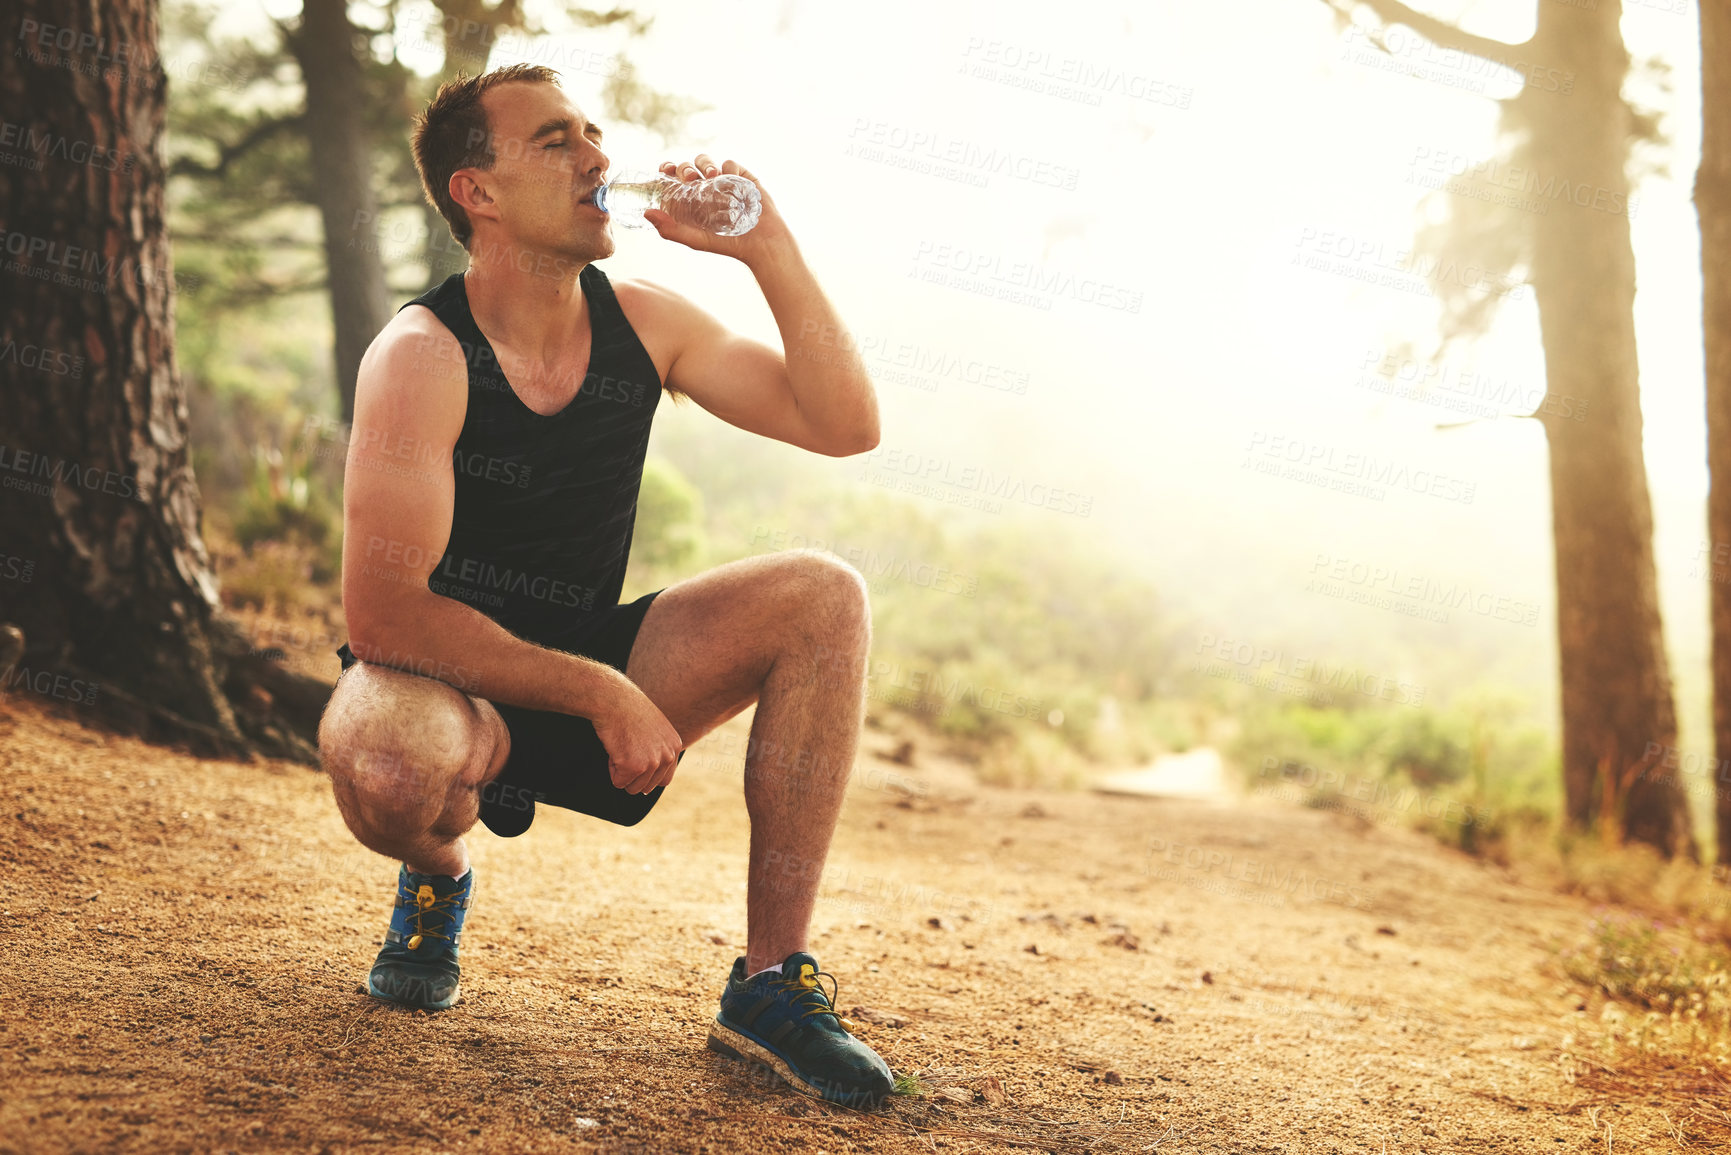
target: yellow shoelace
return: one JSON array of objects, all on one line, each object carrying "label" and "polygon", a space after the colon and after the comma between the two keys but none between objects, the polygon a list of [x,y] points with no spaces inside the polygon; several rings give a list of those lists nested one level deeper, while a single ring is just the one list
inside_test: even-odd
[{"label": "yellow shoelace", "polygon": [[405,944],[408,950],[417,950],[426,936],[448,940],[450,936],[435,930],[429,931],[423,926],[423,918],[427,915],[436,912],[449,914],[458,895],[450,895],[443,898],[437,898],[431,886],[423,883],[414,896],[416,908],[413,916],[415,928],[415,933],[407,939]]},{"label": "yellow shoelace", "polygon": [[[844,1030],[853,1033],[858,1025],[833,1009],[839,990],[839,982],[831,973],[818,971],[812,964],[801,964],[799,975],[770,980],[776,985],[789,990],[797,989],[815,994],[814,1004],[803,1011],[802,1017],[818,1014],[832,1014]],[[818,981],[819,976],[831,978],[832,990],[826,994]],[[796,999],[796,1003],[805,1000],[803,994]]]}]

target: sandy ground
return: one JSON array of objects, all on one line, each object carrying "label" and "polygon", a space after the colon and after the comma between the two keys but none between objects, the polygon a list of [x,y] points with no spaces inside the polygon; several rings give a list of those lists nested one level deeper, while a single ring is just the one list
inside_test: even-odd
[{"label": "sandy ground", "polygon": [[387,918],[396,867],[348,838],[321,775],[291,764],[205,762],[84,729],[71,707],[19,693],[0,701],[0,870],[0,1151],[696,1151],[1625,1152],[1714,1149],[1718,1142],[1668,1104],[1619,1101],[1587,1089],[1563,1054],[1595,1021],[1598,1004],[1557,977],[1554,946],[1579,938],[1591,912],[1405,831],[1256,795],[1233,804],[980,789],[959,766],[918,750],[909,766],[886,760],[902,736],[870,729],[825,878],[812,946],[872,1044],[921,1088],[868,1113],[819,1105],[703,1048],[724,973],[742,947],[746,824],[739,788],[745,717],[695,747],[655,813],[629,831],[546,807],[524,838],[471,837],[478,888],[464,947],[463,1002],[441,1015],[408,1012],[367,999],[360,986]]}]

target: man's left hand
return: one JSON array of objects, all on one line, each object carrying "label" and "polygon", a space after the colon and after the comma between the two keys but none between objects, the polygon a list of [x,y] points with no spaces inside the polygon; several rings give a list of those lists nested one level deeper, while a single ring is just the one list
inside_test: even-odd
[{"label": "man's left hand", "polygon": [[664,239],[675,241],[699,251],[712,252],[736,258],[748,264],[791,245],[791,234],[762,181],[744,167],[729,158],[717,166],[707,154],[699,154],[690,162],[664,162],[660,167],[660,174],[690,184],[721,175],[738,175],[750,180],[757,186],[761,199],[761,214],[757,223],[749,232],[739,236],[722,236],[688,225],[677,223],[664,211],[657,209],[646,210],[644,217]]}]

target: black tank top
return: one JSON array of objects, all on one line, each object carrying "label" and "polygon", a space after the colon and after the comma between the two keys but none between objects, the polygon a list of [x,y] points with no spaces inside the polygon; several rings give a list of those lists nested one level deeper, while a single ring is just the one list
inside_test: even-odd
[{"label": "black tank top", "polygon": [[469,373],[467,411],[452,459],[456,496],[449,545],[427,584],[433,592],[464,602],[524,639],[561,649],[574,649],[603,612],[620,603],[651,423],[662,390],[658,370],[626,318],[603,271],[590,264],[579,273],[593,336],[587,372],[572,402],[554,415],[538,415],[517,396],[471,314],[463,274],[455,274],[408,304],[428,307],[459,341]]}]

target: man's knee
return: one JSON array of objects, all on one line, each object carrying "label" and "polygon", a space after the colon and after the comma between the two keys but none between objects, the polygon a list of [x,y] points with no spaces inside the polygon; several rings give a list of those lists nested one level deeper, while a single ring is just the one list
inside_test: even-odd
[{"label": "man's knee", "polygon": [[446,810],[454,786],[482,775],[492,760],[493,740],[488,721],[465,695],[446,685],[416,686],[409,682],[407,694],[398,687],[375,685],[329,711],[320,729],[320,753],[346,821],[364,841],[371,832],[377,841],[417,835],[431,828]]},{"label": "man's knee", "polygon": [[870,628],[870,609],[868,589],[864,578],[856,568],[832,554],[814,550],[790,551],[794,572],[793,606],[809,620],[810,625],[832,635],[868,635]]}]

